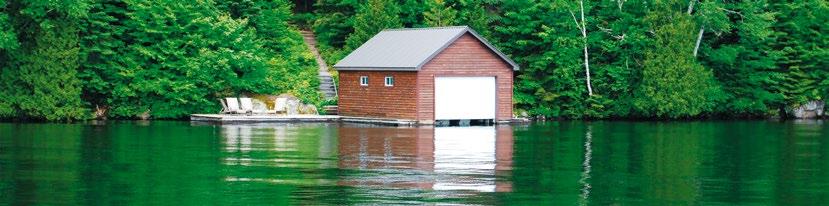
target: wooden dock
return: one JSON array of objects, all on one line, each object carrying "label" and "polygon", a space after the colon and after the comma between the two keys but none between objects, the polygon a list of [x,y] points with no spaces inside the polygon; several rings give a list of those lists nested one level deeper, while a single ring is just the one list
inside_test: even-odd
[{"label": "wooden dock", "polygon": [[254,114],[250,115],[242,114],[192,114],[190,118],[193,121],[200,122],[223,123],[269,123],[267,122],[280,123],[307,122],[335,122],[358,123],[384,125],[394,125],[398,126],[417,125],[417,121],[413,120],[376,118],[340,116],[336,115],[283,115],[261,114]]}]

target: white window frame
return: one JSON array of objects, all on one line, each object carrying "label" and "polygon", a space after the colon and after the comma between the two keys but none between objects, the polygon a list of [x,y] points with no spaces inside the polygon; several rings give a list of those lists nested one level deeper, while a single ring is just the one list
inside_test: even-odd
[{"label": "white window frame", "polygon": [[363,86],[368,86],[368,76],[360,76],[359,81],[360,85]]},{"label": "white window frame", "polygon": [[384,84],[386,87],[390,87],[394,86],[394,77],[392,76],[386,76],[384,79]]}]

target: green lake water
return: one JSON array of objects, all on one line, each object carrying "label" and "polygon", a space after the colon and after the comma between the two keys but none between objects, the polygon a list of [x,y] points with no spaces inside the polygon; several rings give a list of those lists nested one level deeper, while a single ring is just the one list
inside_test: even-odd
[{"label": "green lake water", "polygon": [[553,122],[491,127],[436,127],[402,128],[347,124],[264,124],[212,125],[183,122],[105,122],[77,124],[0,124],[0,205],[54,204],[169,205],[261,205],[425,204],[592,205],[697,205],[701,204],[790,205],[826,205],[829,201],[829,124],[820,121],[652,122]]}]

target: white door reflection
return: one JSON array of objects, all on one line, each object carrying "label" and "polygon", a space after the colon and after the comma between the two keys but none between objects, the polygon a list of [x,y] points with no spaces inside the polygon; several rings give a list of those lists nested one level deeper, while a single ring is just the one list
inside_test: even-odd
[{"label": "white door reflection", "polygon": [[340,181],[341,185],[368,187],[393,188],[405,188],[444,191],[477,192],[507,192],[512,190],[511,182],[503,180],[511,178],[513,147],[512,128],[508,126],[486,127],[415,127],[411,128],[371,127],[356,125],[344,125],[338,128],[340,158],[339,165],[341,169],[355,169],[361,171],[353,175],[344,175]]},{"label": "white door reflection", "polygon": [[[432,188],[435,190],[470,190],[484,192],[494,192],[496,188],[495,182],[496,162],[496,131],[495,127],[438,127],[434,129],[434,171],[438,178],[436,180]],[[451,178],[439,178],[446,176]]]}]

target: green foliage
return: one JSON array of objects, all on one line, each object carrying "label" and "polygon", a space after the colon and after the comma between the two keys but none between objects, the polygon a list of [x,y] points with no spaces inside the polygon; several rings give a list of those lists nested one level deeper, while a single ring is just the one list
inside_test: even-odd
[{"label": "green foliage", "polygon": [[[186,2],[158,0],[154,2],[126,2],[122,4],[99,4],[94,10],[110,17],[90,21],[89,27],[103,26],[102,30],[86,30],[90,67],[84,69],[84,79],[90,82],[87,96],[90,101],[110,108],[110,117],[132,118],[147,113],[156,118],[180,118],[192,113],[214,112],[220,107],[215,99],[227,96],[236,96],[242,93],[269,94],[289,92],[311,101],[317,100],[319,95],[302,88],[316,88],[316,78],[307,75],[315,69],[298,32],[286,23],[290,15],[290,8],[285,2],[251,1],[214,5],[208,2]],[[99,44],[101,38],[110,40],[116,44]],[[279,38],[261,38],[266,36]]]},{"label": "green foliage", "polygon": [[347,54],[343,49],[346,44],[346,39],[353,30],[353,21],[354,11],[358,9],[360,5],[355,1],[321,0],[317,5],[316,15],[312,28],[318,43],[318,48],[321,54],[329,65],[333,65]]},{"label": "green foliage", "polygon": [[829,2],[817,0],[806,0],[787,3],[780,3],[772,4],[771,9],[780,12],[773,27],[775,40],[771,45],[775,53],[779,53],[780,58],[776,63],[777,67],[781,68],[785,76],[780,87],[788,105],[799,105],[808,101],[827,99],[827,94],[826,80],[829,76],[829,36],[826,35],[829,30]]},{"label": "green foliage", "polygon": [[398,28],[402,26],[398,15],[400,11],[399,6],[394,1],[388,0],[367,0],[369,1],[360,8],[354,18],[354,24],[353,22],[354,31],[350,34],[346,40],[346,51],[351,51],[357,48],[370,38],[384,29],[393,28]]},{"label": "green foliage", "polygon": [[317,110],[317,111],[321,112],[319,113],[325,115],[326,113],[324,109],[325,106],[329,106],[334,105],[334,106],[338,105],[338,100],[336,99],[328,99],[320,101],[316,106]]},{"label": "green foliage", "polygon": [[[293,14],[291,1],[283,0],[203,1],[145,0],[46,1],[0,0],[0,118],[62,120],[89,118],[90,109],[105,109],[110,117],[129,118],[148,115],[155,118],[180,118],[192,113],[217,111],[219,106],[216,98],[246,94],[268,94],[291,93],[308,102],[319,105],[332,104],[320,100],[314,60],[293,22],[314,31],[321,54],[331,65],[385,28],[468,25],[521,65],[522,70],[516,73],[514,92],[515,111],[526,111],[529,115],[557,118],[688,118],[708,116],[755,117],[775,115],[784,108],[829,98],[829,4],[822,0],[803,0],[787,2],[759,0],[735,1],[626,0],[618,1],[512,0],[317,0],[312,14]],[[587,94],[584,53],[586,43],[594,95]],[[580,25],[583,10],[586,38],[582,36]],[[698,38],[700,42],[698,54],[693,54]]]},{"label": "green foliage", "polygon": [[400,13],[399,18],[404,27],[410,28],[423,27],[425,23],[421,20],[425,17],[423,17],[423,13],[428,9],[428,5],[422,0],[402,0],[402,2],[400,5]]},{"label": "green foliage", "polygon": [[423,13],[425,24],[430,27],[437,27],[452,26],[456,23],[457,13],[459,13],[450,6],[452,5],[447,5],[444,0],[428,0],[427,3],[428,10]]},{"label": "green foliage", "polygon": [[0,19],[3,66],[0,99],[0,117],[54,120],[89,118],[91,108],[106,110],[109,117],[130,118],[149,116],[155,118],[182,118],[192,113],[215,112],[220,107],[216,98],[246,94],[270,94],[291,93],[310,103],[319,102],[318,83],[314,61],[298,30],[287,22],[292,16],[290,2],[283,0],[256,0],[231,2],[155,0],[130,1],[118,0],[76,1],[72,4],[58,1],[22,1],[0,2],[4,9]]},{"label": "green foliage", "polygon": [[726,101],[716,109],[716,113],[729,114],[735,116],[762,116],[775,114],[784,103],[784,98],[779,86],[783,79],[784,75],[775,63],[780,56],[780,52],[772,52],[771,45],[777,37],[772,36],[772,25],[774,21],[774,16],[763,0],[758,2],[743,2],[723,5],[723,9],[728,9],[741,15],[736,15],[734,29],[723,33],[721,37],[713,39],[711,48],[707,51],[702,63],[713,70],[717,78],[722,84],[727,96]]},{"label": "green foliage", "polygon": [[490,0],[459,0],[459,16],[458,25],[465,25],[469,26],[483,36],[488,38],[491,34],[491,28],[489,27],[490,23],[496,21],[498,16],[487,10],[486,6],[490,6],[493,2],[490,2]]},{"label": "green foliage", "polygon": [[2,1],[3,12],[0,16],[0,24],[3,28],[0,52],[0,99],[0,118],[32,119],[37,120],[64,121],[87,118],[88,114],[80,98],[81,90],[81,82],[75,77],[79,63],[78,20],[86,15],[86,1],[61,2],[41,1]]},{"label": "green foliage", "polygon": [[[5,11],[0,11],[0,50],[10,49],[17,48],[18,44],[17,38],[13,27],[8,16]],[[6,8],[6,0],[0,0],[0,8]]]},{"label": "green foliage", "polygon": [[42,30],[35,33],[33,44],[24,44],[25,48],[11,55],[14,60],[11,64],[17,68],[4,68],[1,78],[3,83],[2,87],[4,91],[3,99],[8,102],[13,110],[5,110],[1,115],[7,117],[20,117],[30,119],[61,120],[85,119],[88,114],[81,101],[80,96],[81,90],[80,81],[75,77],[76,69],[79,63],[78,58],[78,46],[77,27],[66,22],[56,22],[51,28]]},{"label": "green foliage", "polygon": [[566,10],[560,9],[555,5],[549,6],[533,2],[523,1],[505,1],[502,6],[504,15],[500,20],[505,26],[495,28],[494,36],[503,40],[497,42],[512,42],[499,44],[500,48],[507,53],[512,55],[519,64],[526,65],[518,76],[515,87],[515,102],[519,107],[528,108],[528,112],[532,115],[536,115],[559,118],[563,117],[580,118],[584,116],[584,105],[580,104],[586,96],[586,90],[581,90],[582,85],[579,77],[582,66],[580,62],[581,52],[581,41],[573,23],[570,19],[557,19],[552,16],[569,15]]},{"label": "green foliage", "polygon": [[[692,117],[710,111],[721,95],[719,89],[714,81],[712,72],[696,62],[692,54],[694,38],[692,31],[696,28],[695,24],[690,20],[688,16],[681,13],[669,13],[668,16],[656,16],[663,25],[658,25],[655,34],[655,44],[653,48],[646,51],[642,76],[642,81],[637,90],[637,97],[634,104],[639,113],[645,116],[653,116],[663,118],[679,118]],[[663,22],[664,19],[672,19],[674,22]]]}]

